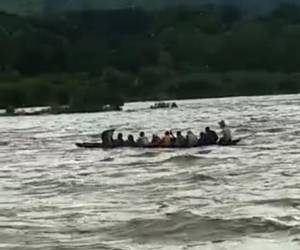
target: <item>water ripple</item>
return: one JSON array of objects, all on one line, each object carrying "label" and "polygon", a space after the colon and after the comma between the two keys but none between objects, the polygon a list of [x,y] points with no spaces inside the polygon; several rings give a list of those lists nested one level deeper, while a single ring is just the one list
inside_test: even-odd
[{"label": "water ripple", "polygon": [[[224,249],[280,249],[298,250],[300,235],[300,196],[299,143],[300,95],[226,98],[179,101],[179,110],[147,110],[151,103],[133,103],[124,108],[131,112],[116,112],[33,117],[0,117],[0,133],[4,139],[0,141],[0,249],[92,249],[144,249],[186,250],[195,249],[213,250]],[[185,132],[191,129],[197,134],[208,125],[218,131],[217,122],[221,119],[228,120],[236,137],[250,136],[235,147],[217,147],[182,149],[141,149],[89,150],[79,149],[73,144],[78,141],[98,141],[102,130],[115,127],[126,136],[131,133],[137,134],[141,129],[150,137],[153,133],[163,133],[165,129],[181,130]]]}]

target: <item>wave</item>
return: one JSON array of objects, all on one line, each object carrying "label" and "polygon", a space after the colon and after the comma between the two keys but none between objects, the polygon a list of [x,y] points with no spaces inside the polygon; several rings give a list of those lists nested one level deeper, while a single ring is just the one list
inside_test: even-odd
[{"label": "wave", "polygon": [[145,152],[141,154],[129,155],[130,157],[143,158],[151,158],[156,157],[162,153],[160,152]]},{"label": "wave", "polygon": [[179,181],[183,181],[189,183],[205,182],[206,181],[216,182],[218,180],[210,176],[202,174],[194,174],[192,175],[188,174],[186,175],[181,173],[179,174],[168,176],[158,177],[145,181],[135,185],[145,185],[162,184],[166,184],[171,183],[173,184],[178,182]]},{"label": "wave", "polygon": [[210,176],[201,174],[195,174],[192,178],[192,180],[197,181],[195,182],[202,181],[216,181],[216,179]]},{"label": "wave", "polygon": [[254,132],[253,129],[247,128],[237,128],[235,131],[235,133],[239,134],[250,133],[252,134]]},{"label": "wave", "polygon": [[294,130],[296,131],[292,131],[291,130],[290,135],[299,137],[300,135],[300,130]]},{"label": "wave", "polygon": [[[127,166],[139,166],[148,167],[160,165],[166,163],[182,163],[186,164],[190,163],[194,161],[206,159],[204,157],[193,155],[180,155],[178,156],[172,156],[168,158],[163,160],[153,161],[154,162],[137,161],[128,163],[120,164],[118,165]],[[139,158],[146,157],[155,159],[155,155],[154,157],[151,152],[146,153],[142,154],[144,156],[138,155],[140,156],[135,156],[131,155],[131,157],[135,157]]]},{"label": "wave", "polygon": [[270,205],[286,207],[293,207],[295,208],[300,207],[300,199],[294,198],[284,198],[280,199],[276,199],[262,200],[254,201],[250,202],[259,205]]},{"label": "wave", "polygon": [[9,142],[5,141],[0,141],[0,146],[5,146],[9,145]]},{"label": "wave", "polygon": [[183,155],[173,156],[167,159],[162,161],[161,163],[176,162],[182,162],[186,163],[191,161],[195,161],[203,159],[203,157],[189,154],[187,154]]},{"label": "wave", "polygon": [[253,122],[261,123],[265,123],[270,122],[270,118],[269,117],[265,117],[261,118],[252,117],[249,119]]},{"label": "wave", "polygon": [[154,240],[158,240],[181,241],[185,240],[194,241],[210,241],[215,242],[229,240],[234,238],[241,237],[251,234],[264,233],[273,233],[279,231],[288,231],[293,227],[276,219],[270,219],[258,217],[230,219],[214,218],[206,216],[199,216],[185,211],[181,211],[167,215],[163,218],[159,219],[134,219],[122,225],[115,226],[109,230],[114,235],[123,238],[130,238],[137,241]]},{"label": "wave", "polygon": [[215,162],[213,163],[215,164],[219,162],[224,162],[224,160],[236,160],[240,159],[238,157],[230,156],[224,156],[220,155],[215,157],[212,157],[208,158],[204,156],[208,154],[212,151],[207,150],[209,151],[204,151],[203,155],[200,150],[200,152],[197,152],[197,155],[187,154],[185,155],[173,156],[160,162],[156,162],[159,163],[180,163],[185,165],[189,165],[188,164],[200,161],[205,161],[205,163]]},{"label": "wave", "polygon": [[114,160],[114,158],[112,157],[108,157],[103,159],[102,158],[101,162],[113,162]]},{"label": "wave", "polygon": [[208,154],[212,152],[212,150],[202,150],[197,153],[199,154],[204,155]]},{"label": "wave", "polygon": [[267,129],[261,131],[267,133],[273,133],[271,134],[275,133],[278,133],[286,131],[286,128],[271,128]]},{"label": "wave", "polygon": [[266,152],[262,152],[265,151],[271,151],[275,149],[276,148],[278,148],[278,146],[274,145],[273,147],[271,146],[258,146],[253,148],[258,152],[259,152],[256,157],[266,155]]},{"label": "wave", "polygon": [[[59,195],[72,194],[80,192],[81,193],[90,193],[102,188],[106,184],[83,183],[75,179],[68,179],[68,176],[65,176],[65,179],[45,179],[41,177],[33,180],[28,179],[28,181],[25,181],[20,185],[13,187],[9,187],[9,190],[18,190],[23,195],[29,195],[33,197],[42,195],[46,197],[54,197]],[[88,173],[85,173],[85,177],[89,175]],[[84,177],[81,173],[80,177]]]}]

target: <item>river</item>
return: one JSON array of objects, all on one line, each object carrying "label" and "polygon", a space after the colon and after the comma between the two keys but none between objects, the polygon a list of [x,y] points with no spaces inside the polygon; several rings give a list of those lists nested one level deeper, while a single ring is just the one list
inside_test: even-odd
[{"label": "river", "polygon": [[[0,117],[0,249],[41,249],[45,250],[56,249],[152,250],[156,249],[171,250],[254,250],[300,250],[300,156],[299,152],[300,136],[300,94],[279,96],[247,97],[178,101],[179,108],[170,110],[147,110],[151,103],[128,103],[123,112],[117,112],[30,117]],[[113,127],[126,135],[144,130],[149,137],[153,133],[162,133],[164,129],[183,130],[191,129],[197,134],[208,125],[217,130],[217,122],[224,118],[231,126],[235,137],[251,136],[237,146],[184,149],[137,149],[91,150],[75,148],[74,142],[98,141],[100,132]]]}]

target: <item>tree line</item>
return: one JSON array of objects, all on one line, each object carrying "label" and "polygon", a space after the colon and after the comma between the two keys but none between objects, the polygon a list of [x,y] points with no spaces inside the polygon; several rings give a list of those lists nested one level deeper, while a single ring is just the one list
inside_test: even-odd
[{"label": "tree line", "polygon": [[99,105],[120,103],[132,100],[211,97],[216,96],[286,93],[299,92],[300,85],[300,51],[298,47],[300,40],[300,7],[293,5],[282,5],[266,16],[248,17],[232,6],[218,6],[209,5],[195,8],[183,6],[149,11],[138,8],[130,8],[117,10],[72,12],[51,16],[24,17],[0,13],[0,108],[8,106],[57,105],[68,104],[77,109],[97,109]]}]

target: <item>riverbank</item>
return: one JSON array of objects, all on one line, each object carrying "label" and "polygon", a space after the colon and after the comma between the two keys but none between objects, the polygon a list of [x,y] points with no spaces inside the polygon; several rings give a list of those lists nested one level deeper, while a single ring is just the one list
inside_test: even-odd
[{"label": "riverbank", "polygon": [[65,106],[45,107],[34,107],[20,108],[8,107],[5,111],[4,109],[0,110],[0,115],[1,117],[12,116],[29,116],[50,115],[69,114],[82,113],[105,112],[114,111],[122,111],[122,107],[120,106],[115,106],[107,105],[96,107],[92,109],[87,108],[77,109],[72,109],[70,106],[66,105]]},{"label": "riverbank", "polygon": [[[56,107],[45,111],[50,113],[87,112],[113,110],[119,110],[124,103],[135,101],[187,99],[238,96],[268,95],[277,94],[291,94],[300,92],[300,73],[290,73],[254,71],[210,72],[178,74],[156,81],[149,74],[148,79],[149,83],[145,84],[145,80],[137,75],[128,74],[113,70],[107,70],[100,75],[78,74],[42,75],[38,77],[0,77],[0,108],[5,109],[12,106],[18,108],[43,106],[44,107]],[[153,81],[150,85],[150,80]]]}]

